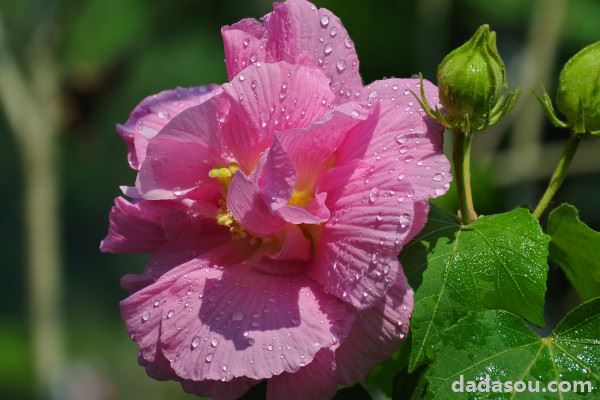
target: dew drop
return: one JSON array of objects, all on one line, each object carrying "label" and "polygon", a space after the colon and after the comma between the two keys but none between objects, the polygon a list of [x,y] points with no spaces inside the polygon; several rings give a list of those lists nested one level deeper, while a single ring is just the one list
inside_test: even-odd
[{"label": "dew drop", "polygon": [[369,201],[370,203],[374,203],[377,199],[379,195],[378,189],[374,188],[369,192]]},{"label": "dew drop", "polygon": [[196,349],[199,345],[201,341],[200,337],[194,337],[192,340],[191,344],[191,348],[194,349]]},{"label": "dew drop", "polygon": [[212,347],[217,347],[219,343],[218,339],[214,338],[212,338],[210,342]]},{"label": "dew drop", "polygon": [[211,353],[207,355],[205,359],[206,362],[209,363],[212,361],[213,357],[213,355],[215,354]]},{"label": "dew drop", "polygon": [[167,319],[171,319],[173,316],[175,312],[173,311],[175,310],[171,310],[169,311],[168,311],[167,315]]},{"label": "dew drop", "polygon": [[437,173],[433,176],[432,180],[436,182],[440,182],[442,181],[444,176],[443,175],[442,173]]},{"label": "dew drop", "polygon": [[324,28],[328,26],[329,22],[329,17],[326,15],[325,15],[321,17],[320,22],[321,26]]},{"label": "dew drop", "polygon": [[342,72],[346,69],[346,62],[342,59],[341,59],[336,62],[336,67],[337,71],[341,73]]},{"label": "dew drop", "polygon": [[245,77],[242,73],[238,78],[240,82],[246,81],[245,80],[246,78]]},{"label": "dew drop", "polygon": [[146,311],[144,311],[141,318],[143,322],[145,322],[149,320],[150,316],[150,312]]},{"label": "dew drop", "polygon": [[332,27],[330,31],[330,35],[331,37],[335,37],[337,35],[338,31],[337,27]]},{"label": "dew drop", "polygon": [[327,44],[324,49],[324,53],[326,56],[330,55],[333,51],[333,47],[329,44]]},{"label": "dew drop", "polygon": [[352,40],[348,37],[346,37],[344,41],[345,47],[351,49],[353,45]]},{"label": "dew drop", "polygon": [[233,313],[232,320],[237,321],[242,321],[244,318],[244,314],[240,312],[238,312],[234,314]]}]

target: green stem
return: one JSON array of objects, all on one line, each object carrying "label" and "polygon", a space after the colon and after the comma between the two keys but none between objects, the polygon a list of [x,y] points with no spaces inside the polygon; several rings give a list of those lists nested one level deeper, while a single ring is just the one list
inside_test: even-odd
[{"label": "green stem", "polygon": [[453,159],[459,207],[461,212],[462,223],[466,225],[477,219],[477,215],[474,208],[471,186],[470,159],[471,148],[473,136],[471,132],[463,132],[458,129],[454,129],[454,136]]},{"label": "green stem", "polygon": [[533,216],[539,219],[549,205],[557,191],[562,185],[568,169],[582,139],[583,135],[579,134],[572,134],[566,145],[561,157],[552,175],[547,188],[533,212]]}]

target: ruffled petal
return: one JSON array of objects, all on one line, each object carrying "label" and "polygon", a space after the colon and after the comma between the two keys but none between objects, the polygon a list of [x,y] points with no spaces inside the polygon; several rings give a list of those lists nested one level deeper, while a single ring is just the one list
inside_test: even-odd
[{"label": "ruffled petal", "polygon": [[285,221],[278,215],[270,210],[264,200],[258,185],[239,171],[233,177],[227,196],[227,207],[236,219],[246,231],[257,237],[268,237],[273,235],[280,231],[285,225]]},{"label": "ruffled petal", "polygon": [[333,162],[332,158],[349,131],[355,126],[366,119],[371,111],[360,103],[349,102],[337,107],[307,127],[288,130],[284,132],[277,132],[277,139],[280,143],[282,148],[289,156],[296,171],[297,177],[296,187],[300,190],[314,186],[327,168],[329,163]]},{"label": "ruffled petal", "polygon": [[178,88],[161,92],[146,98],[134,109],[125,124],[118,124],[116,129],[128,146],[128,160],[131,167],[138,170],[146,156],[146,150],[149,140],[156,136],[161,129],[176,116],[185,109],[198,105],[221,92],[219,85],[210,84],[203,86],[188,88]]},{"label": "ruffled petal", "polygon": [[255,379],[269,378],[284,372],[294,372],[312,361],[319,350],[334,346],[347,335],[353,321],[354,311],[344,303],[322,292],[317,284],[301,275],[278,276],[261,273],[242,266],[219,268],[194,261],[183,265],[162,276],[157,282],[137,292],[121,302],[121,311],[131,336],[138,344],[142,357],[148,362],[156,361],[158,351],[166,357],[177,376],[183,380],[201,381],[206,379],[227,381],[240,377]]},{"label": "ruffled petal", "polygon": [[341,22],[332,12],[324,8],[319,9],[310,2],[303,0],[289,0],[282,3],[275,3],[273,11],[262,18],[264,27],[257,21],[245,19],[231,26],[223,26],[222,33],[225,45],[226,62],[230,79],[248,65],[258,62],[271,62],[284,61],[294,64],[305,64],[321,69],[328,78],[332,89],[336,96],[336,103],[343,103],[362,90],[362,83],[359,73],[359,62],[353,43]]},{"label": "ruffled petal", "polygon": [[242,377],[225,382],[218,380],[207,380],[199,381],[185,380],[181,382],[181,384],[185,392],[199,396],[205,397],[207,396],[216,400],[234,400],[238,399],[253,386],[259,383],[259,381]]},{"label": "ruffled petal", "polygon": [[116,197],[114,203],[109,215],[109,231],[106,237],[100,244],[100,250],[104,252],[117,253],[121,252],[128,253],[146,253],[153,252],[166,241],[162,225],[162,216],[166,213],[169,208],[168,202],[152,202],[143,200],[136,203],[132,203],[121,197]]},{"label": "ruffled petal", "polygon": [[[425,116],[422,110],[410,91],[419,92],[419,79],[390,79],[375,82],[365,88],[361,97],[374,106],[379,104],[379,117],[373,120],[374,124],[371,134],[367,135],[357,129],[351,133],[338,154],[339,163],[344,163],[355,158],[370,159],[374,162],[375,172],[391,174],[391,178],[408,181],[414,191],[405,194],[409,201],[426,200],[443,195],[447,190],[451,181],[450,164],[443,152],[442,143],[443,126]],[[426,96],[431,104],[438,104],[437,88],[428,81],[424,81]],[[381,162],[378,158],[390,161]]]},{"label": "ruffled petal", "polygon": [[228,83],[223,86],[226,97],[220,107],[219,113],[222,126],[222,136],[226,144],[243,171],[250,174],[257,164],[263,152],[272,144],[274,132],[306,126],[329,110],[334,97],[327,83],[327,78],[316,68],[279,62],[274,64],[264,64],[258,63],[242,71]]},{"label": "ruffled petal", "polygon": [[407,182],[391,179],[388,173],[374,173],[374,165],[361,160],[355,160],[347,164],[331,169],[324,178],[320,190],[328,193],[327,206],[332,214],[328,222],[323,225],[319,236],[315,244],[315,260],[308,271],[309,275],[324,285],[325,291],[349,302],[359,309],[368,308],[384,295],[395,280],[398,272],[398,265],[395,260],[410,230],[414,215],[414,205],[399,196],[412,190]]},{"label": "ruffled petal", "polygon": [[213,98],[200,105],[189,108],[181,113],[170,122],[154,137],[150,140],[147,150],[147,156],[141,166],[136,185],[141,195],[146,199],[152,200],[177,198],[197,188],[201,191],[194,197],[207,199],[218,198],[221,192],[221,186],[216,180],[209,178],[208,172],[216,166],[224,163],[218,137],[218,127],[216,119],[217,107],[217,98]]},{"label": "ruffled petal", "polygon": [[373,367],[387,358],[397,349],[400,343],[407,335],[409,328],[409,321],[413,306],[413,291],[409,286],[400,267],[399,272],[395,282],[386,293],[385,297],[381,299],[372,307],[358,312],[353,326],[349,335],[341,344],[335,353],[339,373],[344,384],[352,384],[364,379]]},{"label": "ruffled petal", "polygon": [[319,351],[311,363],[303,367],[298,371],[294,373],[284,373],[270,379],[267,384],[267,400],[276,400],[280,399],[295,400],[327,400],[332,398],[335,394],[337,390],[337,383],[336,366],[334,352],[329,349],[324,349]]},{"label": "ruffled petal", "polygon": [[258,21],[249,17],[231,25],[222,27],[221,32],[224,44],[225,60],[229,79],[231,79],[247,67],[257,62],[267,62],[266,37],[266,31],[263,25]]}]

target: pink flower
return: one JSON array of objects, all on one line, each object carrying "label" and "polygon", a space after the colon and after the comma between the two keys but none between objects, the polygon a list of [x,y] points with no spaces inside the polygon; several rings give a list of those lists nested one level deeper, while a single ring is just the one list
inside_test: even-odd
[{"label": "pink flower", "polygon": [[[418,89],[418,79],[387,79],[363,87],[358,71],[358,60],[352,41],[336,16],[303,0],[279,3],[259,22],[248,18],[222,29],[230,83],[164,92],[144,100],[118,130],[129,146],[129,162],[138,172],[135,186],[122,189],[133,201],[118,197],[110,215],[110,229],[100,248],[107,252],[144,252],[153,254],[142,274],[125,276],[121,284],[132,293],[121,304],[122,315],[140,351],[139,361],[153,378],[179,380],[186,391],[222,399],[236,399],[250,387],[266,379],[268,399],[329,399],[339,384],[351,384],[365,378],[372,366],[390,356],[407,333],[413,294],[396,257],[402,248],[425,225],[429,199],[445,193],[450,179],[449,164],[441,149],[441,127],[426,118],[409,91]],[[427,81],[425,89],[431,102],[437,103],[437,89]]]}]

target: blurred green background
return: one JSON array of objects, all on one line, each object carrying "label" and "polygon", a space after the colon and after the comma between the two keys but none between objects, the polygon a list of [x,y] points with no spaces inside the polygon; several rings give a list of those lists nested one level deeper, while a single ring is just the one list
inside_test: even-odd
[{"label": "blurred green background", "polygon": [[[113,197],[119,194],[118,185],[133,183],[134,174],[127,165],[125,147],[114,131],[116,122],[124,122],[135,105],[147,95],[177,86],[189,86],[226,81],[220,27],[246,17],[259,17],[271,10],[271,1],[262,0],[53,0],[0,0],[0,89],[5,91],[0,106],[0,262],[3,282],[0,291],[0,399],[40,399],[36,375],[42,378],[41,398],[74,399],[171,399],[188,398],[175,383],[162,383],[149,379],[136,363],[136,350],[119,318],[118,303],[126,294],[118,285],[121,274],[142,270],[144,256],[99,254],[98,245],[106,232]],[[498,35],[498,47],[508,67],[510,85],[523,87],[523,95],[517,107],[501,125],[475,139],[475,201],[478,212],[488,214],[537,201],[560,152],[566,134],[549,126],[529,92],[543,81],[552,93],[561,65],[580,48],[600,38],[600,0],[377,0],[322,0],[315,4],[329,8],[340,17],[356,43],[364,82],[391,76],[406,77],[418,72],[435,81],[435,70],[443,55],[466,40],[481,23],[489,23]],[[581,210],[581,218],[593,228],[600,229],[600,149],[598,141],[586,140],[555,203],[568,200]],[[549,287],[547,320],[551,327],[577,299],[558,270],[553,267]],[[37,301],[44,308],[44,292],[31,297],[28,283],[57,288],[54,297],[61,307],[45,326],[30,314]],[[28,276],[28,232],[36,230],[40,244],[49,234],[60,251],[55,254],[36,246],[38,270]],[[27,122],[38,121],[48,140],[20,140],[20,136],[30,134]],[[29,214],[26,193],[43,193],[37,197],[38,217]],[[58,200],[57,207],[44,197],[44,181]],[[452,192],[438,202],[445,208],[455,209]],[[21,98],[18,83],[25,83],[33,96]],[[36,374],[40,351],[50,358]],[[38,274],[48,256],[48,271]],[[20,117],[11,119],[10,107]],[[52,331],[44,342],[48,325]],[[59,224],[53,232],[52,220]],[[55,285],[51,276],[59,276]]]}]

